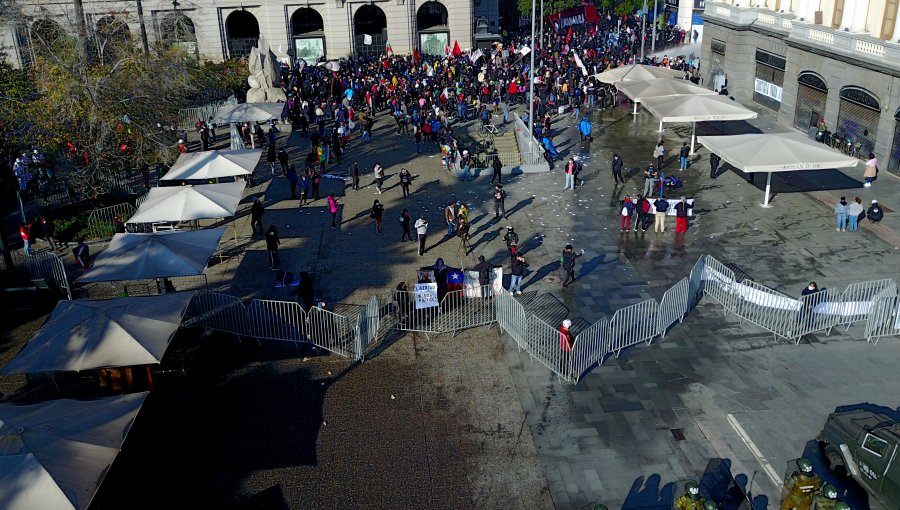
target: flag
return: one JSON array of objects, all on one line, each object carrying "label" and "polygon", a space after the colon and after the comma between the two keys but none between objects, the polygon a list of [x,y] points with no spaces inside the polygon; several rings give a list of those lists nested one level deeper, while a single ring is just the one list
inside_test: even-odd
[{"label": "flag", "polygon": [[372,36],[368,34],[365,34],[363,39],[363,43],[366,45],[371,45],[372,43]]},{"label": "flag", "polygon": [[581,69],[584,76],[588,76],[588,72],[585,66],[580,58],[577,53],[574,53],[574,58],[576,63],[580,69]]},{"label": "flag", "polygon": [[476,63],[483,55],[481,49],[479,49],[472,53],[472,54],[471,58],[473,63]]},{"label": "flag", "polygon": [[531,51],[531,49],[527,46],[523,46],[520,51],[520,52],[523,57],[528,55]]},{"label": "flag", "polygon": [[449,292],[462,289],[465,279],[465,274],[461,271],[447,271],[447,291]]},{"label": "flag", "polygon": [[569,26],[567,35],[565,39],[565,43],[568,45],[570,41],[573,31],[572,26]]},{"label": "flag", "polygon": [[462,52],[458,43],[458,41],[455,41],[454,46],[452,52],[453,56],[455,57],[459,56]]},{"label": "flag", "polygon": [[416,65],[418,65],[420,61],[420,55],[417,49],[414,49],[413,54],[414,61]]},{"label": "flag", "polygon": [[386,52],[390,52],[393,53],[393,50],[390,42],[388,40],[386,43],[385,50]]}]

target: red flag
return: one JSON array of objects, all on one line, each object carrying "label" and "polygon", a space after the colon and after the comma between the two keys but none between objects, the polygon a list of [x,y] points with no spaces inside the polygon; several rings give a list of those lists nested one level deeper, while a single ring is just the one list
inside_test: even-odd
[{"label": "red flag", "polygon": [[455,41],[454,46],[452,53],[455,57],[459,56],[462,52],[458,43],[458,41]]},{"label": "red flag", "polygon": [[418,65],[420,61],[420,57],[419,53],[417,49],[414,49],[413,54],[414,62],[415,60],[416,65]]},{"label": "red flag", "polygon": [[568,46],[573,31],[571,25],[568,30],[568,31],[567,35],[565,39],[565,42]]}]

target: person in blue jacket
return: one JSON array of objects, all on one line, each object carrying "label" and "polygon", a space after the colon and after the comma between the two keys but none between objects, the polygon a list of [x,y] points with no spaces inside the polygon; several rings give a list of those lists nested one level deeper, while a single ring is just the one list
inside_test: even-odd
[{"label": "person in blue jacket", "polygon": [[558,153],[552,141],[548,136],[543,136],[542,143],[545,149],[550,156],[555,159],[558,157]]},{"label": "person in blue jacket", "polygon": [[588,139],[589,141],[592,130],[592,127],[587,117],[588,116],[583,116],[580,122],[578,127],[581,137],[581,141],[582,147]]}]

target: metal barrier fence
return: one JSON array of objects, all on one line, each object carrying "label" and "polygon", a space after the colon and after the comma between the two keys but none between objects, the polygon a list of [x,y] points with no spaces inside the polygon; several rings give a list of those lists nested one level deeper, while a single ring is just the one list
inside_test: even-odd
[{"label": "metal barrier fence", "polygon": [[64,263],[60,257],[49,251],[33,251],[31,255],[25,255],[19,251],[12,251],[11,255],[13,259],[13,269],[22,276],[32,281],[41,280],[49,286],[55,288],[69,300],[72,299],[71,287]]},{"label": "metal barrier fence", "polygon": [[250,327],[249,335],[257,339],[262,339],[293,342],[298,343],[306,341],[304,330],[306,329],[307,319],[306,313],[298,302],[266,300],[258,299],[251,302],[246,309],[247,317]]},{"label": "metal barrier fence", "polygon": [[319,308],[314,307],[307,313],[308,325],[308,339],[315,345],[337,354],[353,359],[362,360],[363,353],[356,353],[357,340],[355,336],[356,332],[356,326],[350,318]]},{"label": "metal barrier fence", "polygon": [[872,303],[870,312],[867,320],[865,333],[867,342],[877,344],[880,337],[900,335],[900,296],[897,296],[895,291],[894,295],[883,294],[874,298]]},{"label": "metal barrier fence", "polygon": [[497,323],[497,310],[493,288],[489,285],[468,289],[463,289],[447,292],[439,302],[421,292],[394,290],[391,297],[395,304],[396,328],[401,330],[419,332],[428,334],[451,333],[455,334],[461,330]]},{"label": "metal barrier fence", "polygon": [[721,304],[726,312],[733,312],[735,308],[734,297],[732,293],[732,288],[735,283],[735,277],[734,272],[712,257],[708,255],[703,258],[703,268],[701,278],[703,282],[703,294],[712,297]]},{"label": "metal barrier fence", "polygon": [[800,297],[800,307],[796,313],[796,327],[788,331],[787,338],[798,344],[804,335],[824,330],[828,336],[832,328],[840,322],[842,305],[839,301],[840,294],[835,289],[824,289],[819,292]]},{"label": "metal barrier fence", "polygon": [[375,343],[378,337],[381,323],[381,312],[377,298],[373,295],[365,306],[359,312],[356,318],[356,336],[358,340],[357,352],[363,354],[368,351],[369,346]]},{"label": "metal barrier fence", "polygon": [[237,100],[234,96],[230,96],[229,98],[197,107],[178,110],[178,128],[184,130],[194,129],[197,118],[206,122],[210,121],[216,114],[221,107],[238,104]]},{"label": "metal barrier fence", "polygon": [[83,284],[76,284],[85,297],[92,299],[112,299],[130,296],[150,296],[174,292],[184,292],[205,290],[209,287],[206,274],[201,274],[193,276],[172,277],[149,279],[100,282],[95,282]]},{"label": "metal barrier fence", "polygon": [[749,280],[744,280],[741,284],[736,283],[732,285],[735,308],[735,313],[741,318],[773,333],[776,339],[780,336],[787,339],[792,336],[792,330],[796,328],[797,314],[802,305],[801,301]]},{"label": "metal barrier fence", "polygon": [[559,330],[549,325],[533,314],[526,320],[526,337],[525,341],[526,349],[533,359],[544,365],[552,371],[561,379],[571,382],[572,364],[572,352],[563,351],[561,334]]},{"label": "metal barrier fence", "polygon": [[249,336],[247,313],[242,301],[238,298],[227,294],[205,291],[195,293],[182,320],[182,327],[199,327],[229,333],[240,336]]},{"label": "metal barrier fence", "polygon": [[609,352],[613,352],[617,358],[623,349],[646,341],[649,345],[654,337],[659,333],[658,324],[659,305],[655,300],[651,299],[646,301],[617,310],[610,321],[609,328]]},{"label": "metal barrier fence", "polygon": [[104,240],[111,239],[114,234],[114,221],[117,216],[124,222],[128,220],[136,211],[135,207],[129,203],[123,203],[98,209],[92,210],[88,218],[88,230],[91,238]]},{"label": "metal barrier fence", "polygon": [[841,295],[840,300],[844,307],[840,324],[845,326],[848,330],[850,325],[855,322],[864,321],[868,318],[872,302],[875,296],[885,291],[892,292],[896,296],[897,290],[897,286],[895,281],[891,279],[884,279],[874,281],[855,283],[850,284]]},{"label": "metal barrier fence", "polygon": [[512,296],[512,294],[505,292],[501,292],[496,298],[496,304],[497,308],[496,312],[497,322],[500,328],[511,336],[515,341],[520,351],[526,348],[525,344],[527,323],[525,310],[521,303]]},{"label": "metal barrier fence", "polygon": [[688,312],[691,300],[689,294],[690,280],[687,276],[665,292],[659,303],[659,309],[657,325],[657,330],[662,339],[664,338],[668,328],[676,322],[680,323]]},{"label": "metal barrier fence", "polygon": [[573,352],[571,380],[577,384],[583,374],[595,365],[601,365],[609,352],[609,321],[605,316],[577,335]]}]

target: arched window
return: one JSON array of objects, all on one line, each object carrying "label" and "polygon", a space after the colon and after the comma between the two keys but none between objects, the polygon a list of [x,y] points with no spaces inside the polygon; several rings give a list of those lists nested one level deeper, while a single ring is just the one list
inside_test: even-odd
[{"label": "arched window", "polygon": [[259,37],[259,25],[255,16],[249,12],[244,10],[238,10],[230,13],[226,19],[225,25],[226,29],[228,54],[229,58],[239,58],[249,55],[251,48],[257,44]]},{"label": "arched window", "polygon": [[448,22],[448,11],[444,5],[436,1],[427,1],[417,10],[417,27],[418,31],[425,31],[436,27],[440,27],[446,29]]},{"label": "arched window", "polygon": [[324,24],[322,16],[315,10],[311,8],[300,8],[295,11],[291,18],[291,32],[293,36],[297,36],[305,34],[320,32],[324,32]]},{"label": "arched window", "polygon": [[800,72],[798,79],[798,89],[794,123],[795,127],[803,130],[808,133],[812,129],[818,129],[819,122],[824,120],[824,114],[826,110],[827,96],[827,85],[823,78],[811,71]]},{"label": "arched window", "polygon": [[316,10],[307,7],[297,9],[291,17],[291,35],[293,39],[294,56],[310,63],[316,62],[325,56],[325,50],[324,23],[322,17]]},{"label": "arched window", "polygon": [[358,9],[354,15],[354,26],[355,48],[357,54],[368,55],[377,55],[381,54],[385,51],[388,40],[387,23],[386,16],[383,10],[377,6],[372,4],[364,4]]},{"label": "arched window", "polygon": [[870,92],[862,88],[854,86],[846,86],[840,90],[840,105],[836,130],[836,135],[843,140],[843,150],[863,158],[874,151],[881,112],[879,99]]}]

